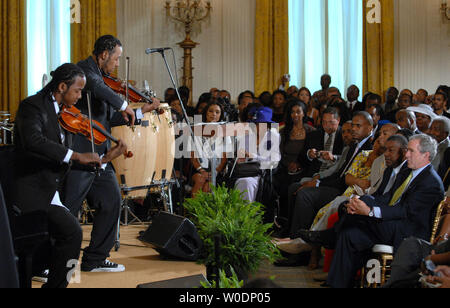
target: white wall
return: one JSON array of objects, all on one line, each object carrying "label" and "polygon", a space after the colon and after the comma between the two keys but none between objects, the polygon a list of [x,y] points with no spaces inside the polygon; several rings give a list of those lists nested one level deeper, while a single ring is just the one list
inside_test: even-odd
[{"label": "white wall", "polygon": [[[209,92],[210,88],[215,87],[230,90],[234,101],[242,90],[254,90],[254,34],[255,0],[211,0],[213,11],[210,20],[203,23],[201,33],[191,39],[201,44],[193,50],[194,102],[204,92]],[[183,50],[176,44],[184,40],[184,30],[178,27],[171,21],[166,21],[165,0],[117,0],[118,30],[118,36],[124,46],[124,61],[126,57],[130,57],[130,79],[138,81],[137,88],[142,87],[143,80],[147,80],[159,98],[163,98],[163,93],[165,89],[172,86],[162,58],[159,54],[147,55],[144,52],[146,48],[165,47],[174,47],[180,85],[181,85],[183,57]],[[125,79],[125,62],[122,63],[118,74]],[[166,52],[167,59],[173,69],[173,60],[171,52]]]},{"label": "white wall", "polygon": [[439,10],[442,0],[395,0],[395,14],[396,18],[395,29],[395,84],[399,89],[409,88],[415,93],[420,87],[434,93],[438,86],[442,84],[450,85],[450,21],[444,20]]}]

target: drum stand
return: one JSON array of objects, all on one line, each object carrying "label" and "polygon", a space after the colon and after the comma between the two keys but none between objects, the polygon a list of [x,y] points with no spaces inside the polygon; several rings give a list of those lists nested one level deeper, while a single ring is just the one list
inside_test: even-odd
[{"label": "drum stand", "polygon": [[[161,188],[161,195],[164,205],[165,210],[173,214],[172,191],[172,185],[175,183],[171,180],[165,179],[165,171],[163,171],[163,180],[159,181],[154,181],[153,184],[147,186],[131,187],[126,187],[124,186],[120,189],[125,193],[125,197],[122,203],[121,209],[118,220],[117,225],[116,235],[116,239],[114,247],[116,252],[120,249],[120,231],[122,212],[123,210],[124,216],[124,221],[123,225],[127,226],[137,221],[141,224],[145,224],[130,210],[129,202],[132,202],[132,199],[127,197],[128,193],[132,191],[141,190],[147,189],[147,196],[149,193],[151,188]],[[129,223],[128,218],[129,213],[133,218]]]}]

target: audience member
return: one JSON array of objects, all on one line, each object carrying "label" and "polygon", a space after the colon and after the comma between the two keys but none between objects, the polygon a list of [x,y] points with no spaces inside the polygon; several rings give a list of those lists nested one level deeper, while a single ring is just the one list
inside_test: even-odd
[{"label": "audience member", "polygon": [[375,141],[377,139],[379,134],[379,130],[381,129],[381,125],[379,123],[382,117],[382,109],[381,105],[377,104],[372,104],[368,106],[366,111],[370,114],[373,120],[374,124],[373,137]]},{"label": "audience member", "polygon": [[280,145],[281,161],[274,175],[274,185],[280,196],[281,213],[280,214],[281,217],[287,217],[287,211],[284,210],[287,203],[287,195],[290,184],[300,180],[300,177],[305,169],[304,168],[304,162],[301,161],[301,153],[303,152],[305,145],[305,141],[308,135],[316,129],[309,125],[304,123],[304,118],[307,108],[304,103],[297,99],[289,100],[287,111],[286,109],[286,123],[284,128],[280,130],[281,141]]},{"label": "audience member", "polygon": [[[262,126],[257,124],[267,123],[265,124],[273,124],[272,117],[272,109],[265,107],[258,108],[252,108],[249,112],[252,120],[248,121],[256,124],[256,131],[249,135],[238,137],[237,141],[238,147],[238,163],[243,163],[251,161],[259,162],[261,170],[275,170],[281,158],[279,150],[280,148],[280,136],[277,129],[269,127],[266,132],[262,131]],[[261,175],[236,179],[235,188],[243,193],[243,198],[246,200],[251,202],[256,201],[261,178]]]},{"label": "audience member", "polygon": [[[196,137],[195,141],[197,144],[195,150],[192,154],[191,163],[194,169],[192,195],[195,199],[195,196],[199,191],[208,192],[210,191],[211,177],[211,167],[210,158],[222,158],[216,169],[218,175],[225,169],[227,162],[225,150],[225,146],[223,142],[223,138],[205,137]],[[203,123],[213,123],[222,122],[224,118],[223,106],[217,102],[211,102],[205,108],[203,114]]]},{"label": "audience member", "polygon": [[287,100],[287,96],[286,92],[279,90],[278,90],[273,93],[272,98],[272,102],[270,107],[272,108],[273,112],[273,116],[272,120],[276,123],[283,123],[285,119],[284,120],[285,112],[285,108]]},{"label": "audience member", "polygon": [[416,105],[425,104],[426,99],[428,96],[428,91],[427,91],[424,89],[419,89],[416,94],[415,96],[414,103]]},{"label": "audience member", "polygon": [[340,124],[342,125],[344,123],[350,120],[351,120],[352,116],[350,114],[349,109],[348,109],[345,101],[339,96],[333,96],[329,98],[328,103],[327,102],[328,107],[333,107],[338,109],[339,111],[340,116],[341,120]]},{"label": "audience member", "polygon": [[314,93],[313,96],[317,101],[319,104],[327,100],[327,92],[331,84],[332,79],[330,75],[326,74],[325,74],[321,76],[321,81],[320,81],[322,89]]},{"label": "audience member", "polygon": [[396,113],[396,121],[393,122],[395,122],[403,129],[407,129],[413,133],[414,134],[420,134],[420,131],[418,131],[416,123],[416,117],[414,112],[409,110],[404,109],[400,110]]},{"label": "audience member", "polygon": [[164,97],[164,102],[167,103],[168,103],[174,99],[172,98],[176,98],[177,96],[176,90],[173,88],[169,88],[165,90]]},{"label": "audience member", "polygon": [[398,89],[394,87],[390,87],[386,92],[385,99],[385,104],[383,105],[384,111],[386,115],[390,113],[392,110],[396,109],[396,102],[399,95],[399,93]]},{"label": "audience member", "polygon": [[394,257],[391,267],[391,275],[387,282],[383,287],[385,288],[408,287],[416,287],[420,277],[419,275],[422,270],[421,266],[424,260],[430,260],[436,265],[450,265],[450,241],[447,239],[450,232],[450,219],[449,212],[450,198],[446,199],[446,208],[443,213],[443,217],[440,232],[436,236],[435,242],[433,243],[414,237],[406,238],[401,244]]},{"label": "audience member", "polygon": [[318,110],[314,105],[314,103],[312,99],[311,93],[309,89],[305,87],[304,87],[299,90],[299,94],[298,98],[305,103],[307,107],[307,111],[305,114],[306,123],[307,123],[312,126],[317,127],[318,123],[318,119],[320,115]]},{"label": "audience member", "polygon": [[423,104],[420,105],[407,108],[407,110],[413,111],[415,113],[416,117],[416,124],[419,131],[425,134],[428,134],[432,122],[436,116],[431,107],[427,105]]},{"label": "audience member", "polygon": [[372,136],[373,121],[370,115],[366,112],[360,112],[355,114],[352,121],[352,133],[355,144],[353,144],[345,157],[342,156],[343,162],[340,169],[332,175],[324,179],[317,180],[310,183],[301,185],[297,184],[293,184],[289,189],[289,206],[291,210],[290,221],[290,236],[293,240],[298,231],[302,229],[308,229],[311,225],[318,211],[325,205],[338,196],[344,193],[347,187],[345,180],[345,176],[358,154],[363,151],[372,149],[372,145],[369,138]]},{"label": "audience member", "polygon": [[270,107],[272,98],[272,94],[270,92],[266,91],[259,96],[259,102],[265,107]]},{"label": "audience member", "polygon": [[396,115],[398,111],[406,109],[412,106],[412,96],[410,96],[407,94],[400,94],[399,99],[398,97],[397,109],[392,110],[392,111],[385,116],[385,119],[388,120],[393,123],[396,121]]},{"label": "audience member", "polygon": [[450,119],[440,116],[442,117],[436,117],[433,121],[430,128],[429,135],[433,137],[438,143],[437,154],[435,158],[432,162],[433,166],[437,172],[440,170],[440,165],[444,163],[444,157],[445,153],[450,146]]},{"label": "audience member", "polygon": [[334,165],[342,153],[344,146],[342,138],[342,131],[339,126],[340,120],[338,109],[330,107],[325,110],[322,116],[321,127],[316,131],[307,134],[304,149],[301,153],[301,157],[299,160],[304,162],[304,169],[303,176],[307,177],[311,177],[319,172],[329,168],[330,166]]},{"label": "audience member", "polygon": [[448,98],[446,94],[442,92],[441,92],[434,94],[434,97],[432,105],[434,111],[436,115],[445,117],[450,118],[450,114],[446,111],[448,107]]},{"label": "audience member", "polygon": [[403,239],[412,236],[424,239],[430,238],[431,230],[432,212],[443,199],[444,193],[442,182],[430,164],[436,154],[437,144],[435,140],[426,135],[418,135],[411,138],[406,156],[410,170],[397,179],[394,186],[387,197],[376,198],[365,196],[361,198],[353,198],[347,206],[347,215],[341,218],[339,222],[337,237],[336,251],[327,281],[329,285],[336,288],[351,287],[357,270],[363,265],[364,255],[376,244],[384,244],[392,246],[397,251]]},{"label": "audience member", "polygon": [[358,101],[358,100],[360,93],[359,89],[356,85],[352,85],[348,88],[347,93],[347,107],[351,116],[355,113],[361,111],[365,111],[365,106],[363,103]]},{"label": "audience member", "polygon": [[248,106],[250,104],[254,102],[255,97],[253,92],[247,90],[241,93],[238,98],[238,102],[239,120],[242,122],[247,122],[247,120],[245,117],[243,120],[242,116],[243,112]]},{"label": "audience member", "polygon": [[198,102],[194,111],[194,115],[202,115],[206,106],[207,106],[210,101],[211,101],[212,97],[211,93],[207,92],[205,93],[204,93],[199,97]]}]

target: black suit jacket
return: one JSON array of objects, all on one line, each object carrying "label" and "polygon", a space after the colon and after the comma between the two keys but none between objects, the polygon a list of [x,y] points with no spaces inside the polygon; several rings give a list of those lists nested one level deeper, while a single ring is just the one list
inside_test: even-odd
[{"label": "black suit jacket", "polygon": [[[83,114],[88,115],[87,92],[89,91],[91,95],[92,115],[93,119],[101,123],[110,134],[112,127],[126,124],[121,114],[116,111],[121,109],[125,101],[109,87],[105,83],[103,79],[102,73],[91,56],[85,60],[79,62],[77,65],[82,68],[86,75],[87,83],[83,91],[83,96],[76,106]],[[91,143],[86,138],[79,136],[75,136],[74,141],[74,150],[80,153],[91,152]],[[99,155],[105,154],[112,144],[108,141],[103,144],[94,148]]]},{"label": "black suit jacket", "polygon": [[395,234],[392,235],[392,243],[386,243],[398,248],[404,239],[413,236],[425,240],[429,240],[431,233],[432,224],[437,207],[444,198],[444,188],[441,180],[433,167],[429,165],[413,180],[397,205],[393,206],[388,206],[395,192],[403,183],[409,175],[411,171],[410,169],[403,170],[399,175],[393,187],[389,193],[382,196],[379,195],[374,197],[364,196],[360,199],[371,207],[378,207],[381,209],[382,221],[395,223]]},{"label": "black suit jacket", "polygon": [[350,115],[353,117],[353,115],[357,112],[361,111],[365,111],[366,109],[366,107],[364,103],[358,101],[353,108],[354,109],[351,109],[349,108]]},{"label": "black suit jacket", "polygon": [[20,103],[16,119],[14,132],[15,136],[14,140],[16,148],[16,166],[15,170],[16,184],[15,205],[25,213],[40,210],[47,210],[53,197],[58,189],[60,189],[64,178],[70,167],[69,164],[62,163],[72,142],[72,134],[66,132],[66,146],[62,143],[61,136],[61,129],[58,122],[58,118],[50,94],[41,92],[36,95],[28,98]]},{"label": "black suit jacket", "polygon": [[444,181],[444,186],[445,190],[448,190],[450,182],[450,148],[448,148],[445,153],[441,164],[439,170],[439,175]]},{"label": "black suit jacket", "polygon": [[[388,167],[383,174],[383,177],[382,182],[380,186],[375,193],[372,194],[373,197],[379,197],[383,196],[387,186],[390,180],[390,178],[394,168],[390,167]],[[400,186],[402,182],[403,184],[402,178],[406,179],[409,174],[410,170],[407,166],[407,163],[405,162],[402,167],[398,175],[397,174],[396,182],[394,182],[394,186],[399,181],[401,181]],[[391,192],[386,192],[386,196],[387,195]]]},{"label": "black suit jacket", "polygon": [[[307,156],[308,150],[315,149],[319,151],[324,151],[325,135],[325,131],[321,128],[307,134],[305,141],[305,145],[303,151],[301,152],[299,160],[301,164],[306,171],[305,176],[311,176],[319,172],[322,163],[317,159],[310,161]],[[333,149],[333,155],[341,155],[344,147],[342,136],[342,130],[340,126],[336,133]]]},{"label": "black suit jacket", "polygon": [[331,176],[320,181],[320,186],[324,186],[333,187],[339,189],[343,194],[348,187],[345,180],[345,173],[342,177],[341,175],[348,170],[351,166],[355,158],[363,151],[367,151],[372,150],[373,146],[369,137],[366,142],[359,148],[357,153],[353,156],[356,150],[357,144],[356,143],[352,145],[345,159],[345,162],[340,169],[340,170]]}]

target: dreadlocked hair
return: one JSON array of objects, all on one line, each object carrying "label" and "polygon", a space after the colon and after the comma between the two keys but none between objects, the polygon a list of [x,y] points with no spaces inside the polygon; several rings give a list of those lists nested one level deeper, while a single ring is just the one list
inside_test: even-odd
[{"label": "dreadlocked hair", "polygon": [[57,68],[56,70],[51,72],[52,79],[42,91],[47,94],[51,92],[55,92],[58,88],[61,83],[65,83],[69,89],[75,82],[77,77],[85,77],[85,73],[80,67],[75,64],[70,63],[66,63]]}]

